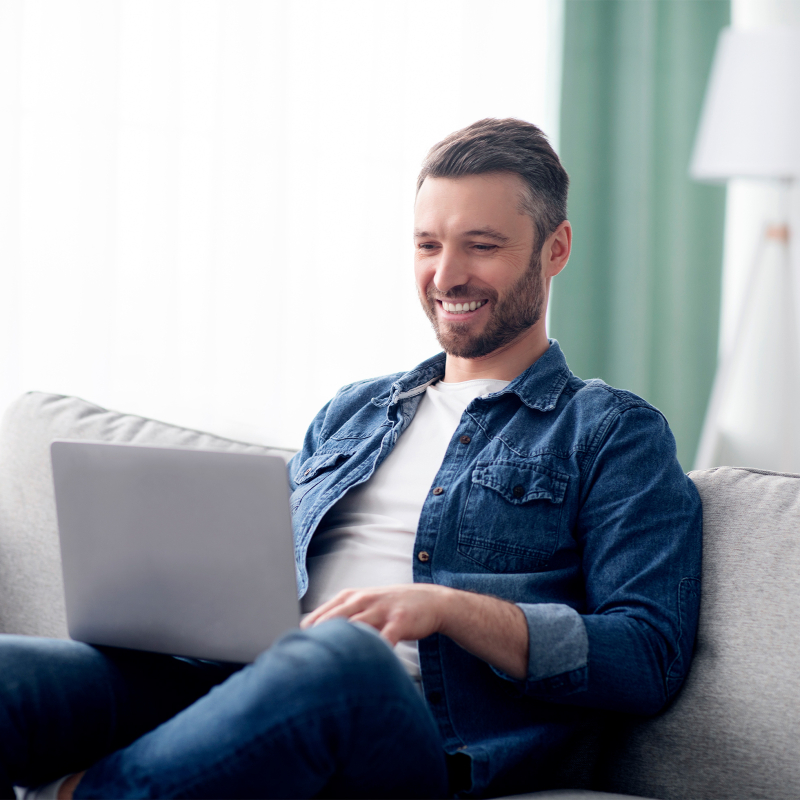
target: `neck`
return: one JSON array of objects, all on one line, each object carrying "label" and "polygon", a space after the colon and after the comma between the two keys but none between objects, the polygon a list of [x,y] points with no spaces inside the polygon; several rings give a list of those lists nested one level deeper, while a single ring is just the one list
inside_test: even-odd
[{"label": "neck", "polygon": [[542,356],[550,346],[542,320],[508,344],[480,358],[468,359],[447,354],[444,381],[448,383],[460,382],[477,379],[494,379],[511,381],[523,372]]}]

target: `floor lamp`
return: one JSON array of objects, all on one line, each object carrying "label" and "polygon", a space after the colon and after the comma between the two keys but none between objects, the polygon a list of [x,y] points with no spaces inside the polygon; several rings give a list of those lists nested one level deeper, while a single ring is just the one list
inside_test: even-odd
[{"label": "floor lamp", "polygon": [[732,375],[751,329],[754,298],[760,282],[764,280],[763,258],[767,246],[777,247],[780,254],[782,276],[787,292],[777,301],[785,304],[786,335],[787,365],[800,376],[800,336],[796,311],[797,293],[793,282],[789,217],[789,204],[794,183],[800,175],[800,30],[784,29],[735,30],[727,27],[720,35],[705,99],[690,170],[693,179],[710,182],[721,182],[740,177],[774,181],[779,184],[782,200],[781,218],[765,224],[750,267],[744,298],[738,311],[733,342],[721,355],[702,431],[695,466],[699,469],[717,466],[721,439],[720,417],[731,388]]}]

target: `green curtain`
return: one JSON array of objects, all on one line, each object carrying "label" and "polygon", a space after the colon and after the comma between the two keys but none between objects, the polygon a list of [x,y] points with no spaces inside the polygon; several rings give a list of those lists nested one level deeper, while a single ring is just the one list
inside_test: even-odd
[{"label": "green curtain", "polygon": [[571,180],[569,216],[574,228],[573,254],[566,270],[554,281],[550,325],[552,335],[559,340],[573,371],[584,378],[599,377],[611,384],[637,393],[664,412],[676,437],[682,466],[691,469],[716,366],[720,301],[725,189],[698,184],[688,177],[688,167],[718,32],[730,19],[730,0],[566,0],[560,153]]}]

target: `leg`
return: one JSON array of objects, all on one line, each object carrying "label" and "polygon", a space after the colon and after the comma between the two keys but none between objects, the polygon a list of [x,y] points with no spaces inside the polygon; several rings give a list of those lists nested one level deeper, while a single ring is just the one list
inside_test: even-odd
[{"label": "leg", "polygon": [[0,636],[0,794],[12,797],[11,784],[36,785],[53,780],[63,774],[84,769],[106,754],[126,745],[191,703],[229,675],[231,668],[177,659],[167,656],[110,648],[97,648],[77,642],[21,636]]},{"label": "leg", "polygon": [[338,619],[308,630],[288,633],[253,664],[239,671],[188,708],[126,748],[107,757],[89,769],[77,787],[74,797],[335,797],[434,797],[448,794],[445,760],[437,728],[425,703],[388,645],[374,632]]}]

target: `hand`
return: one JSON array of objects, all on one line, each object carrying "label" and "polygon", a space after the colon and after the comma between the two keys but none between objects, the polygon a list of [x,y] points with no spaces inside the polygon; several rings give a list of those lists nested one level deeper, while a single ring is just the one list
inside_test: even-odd
[{"label": "hand", "polygon": [[524,679],[527,673],[529,638],[526,618],[521,609],[512,603],[494,597],[432,584],[406,584],[394,586],[344,590],[309,614],[301,623],[301,627],[306,628],[335,617],[364,622],[374,627],[393,646],[402,640],[420,640],[436,632],[447,636],[465,649],[515,678]]},{"label": "hand", "polygon": [[364,622],[375,628],[393,646],[402,640],[419,640],[443,629],[449,601],[455,590],[432,584],[409,584],[361,589],[349,589],[338,593],[334,598],[320,606],[301,622],[301,627],[306,628],[335,617],[343,617],[350,620]]}]

